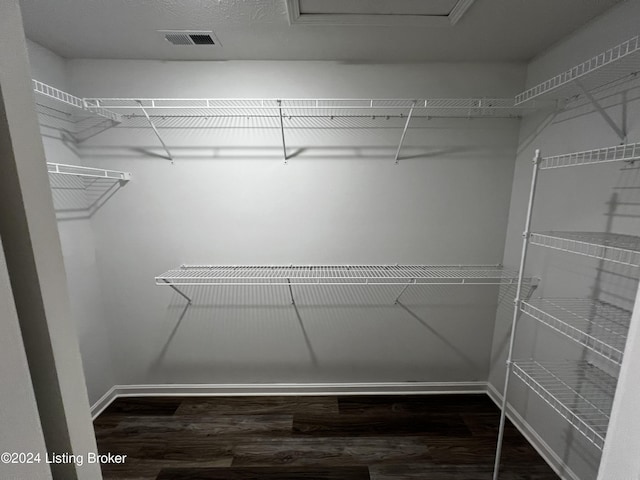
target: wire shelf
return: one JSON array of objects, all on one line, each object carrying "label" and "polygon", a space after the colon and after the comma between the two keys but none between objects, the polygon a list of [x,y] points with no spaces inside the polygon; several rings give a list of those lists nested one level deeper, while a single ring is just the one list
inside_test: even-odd
[{"label": "wire shelf", "polygon": [[93,168],[81,166],[56,163],[52,163],[48,162],[47,165],[48,172],[52,174],[69,175],[92,178],[98,178],[111,179],[125,182],[131,180],[131,173],[113,170]]},{"label": "wire shelf", "polygon": [[280,118],[281,113],[284,118],[312,118],[405,117],[413,107],[413,117],[454,117],[475,118],[482,117],[505,118],[519,118],[533,107],[516,107],[512,98],[460,98],[438,99],[252,99],[214,98],[85,98],[85,102],[92,107],[116,110],[127,116],[135,117],[142,115],[141,108],[147,110],[152,117],[224,117]]},{"label": "wire shelf", "polygon": [[631,312],[605,302],[590,299],[570,298],[540,298],[521,302],[521,309],[524,313],[588,348],[592,351],[617,364],[621,364],[631,317]]},{"label": "wire shelf", "polygon": [[550,406],[599,449],[603,448],[615,391],[617,380],[591,364],[583,362],[542,363],[532,360],[513,362],[513,373],[546,402]]},{"label": "wire shelf", "polygon": [[517,95],[515,99],[515,105],[522,105],[533,100],[548,99],[562,100],[574,97],[583,92],[576,82],[580,82],[587,90],[593,90],[599,87],[611,84],[622,79],[635,76],[640,69],[640,40],[639,36],[634,37],[589,59]]},{"label": "wire shelf", "polygon": [[122,118],[120,114],[113,112],[99,106],[87,104],[84,99],[75,96],[56,88],[34,79],[32,79],[32,84],[34,92],[60,103],[91,114],[106,118],[118,123],[121,122]]},{"label": "wire shelf", "polygon": [[170,270],[155,278],[156,285],[336,285],[463,285],[492,285],[513,284],[517,282],[517,272],[505,269],[501,266],[469,265],[450,266],[428,265],[298,265],[285,266],[265,265],[258,266],[184,265],[179,268]]},{"label": "wire shelf", "polygon": [[629,162],[633,161],[640,160],[640,143],[635,143],[598,149],[547,157],[542,158],[539,168],[542,170],[584,165],[625,161]]},{"label": "wire shelf", "polygon": [[609,233],[585,232],[539,232],[530,234],[530,243],[536,245],[573,253],[611,262],[636,267],[640,266],[640,237],[629,235]]}]

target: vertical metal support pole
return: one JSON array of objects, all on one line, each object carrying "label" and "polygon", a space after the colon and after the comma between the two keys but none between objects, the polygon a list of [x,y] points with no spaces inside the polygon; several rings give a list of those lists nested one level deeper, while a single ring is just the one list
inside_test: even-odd
[{"label": "vertical metal support pole", "polygon": [[627,135],[625,131],[618,126],[615,122],[604,109],[600,104],[593,96],[584,86],[580,81],[576,80],[575,79],[575,83],[590,102],[607,123],[614,131],[618,136],[622,142],[626,143],[626,139]]},{"label": "vertical metal support pole", "polygon": [[284,128],[283,119],[282,105],[282,101],[278,100],[280,122],[283,151],[284,165],[288,164],[288,159],[286,147]]},{"label": "vertical metal support pole", "polygon": [[536,150],[533,162],[533,171],[530,190],[529,199],[523,236],[522,250],[518,276],[518,280],[516,294],[514,302],[514,307],[506,367],[505,379],[497,445],[493,476],[493,480],[498,480],[506,417],[507,399],[507,395],[512,365],[514,343],[518,316],[519,316],[520,300],[528,247],[529,243],[530,230],[537,179],[541,157],[540,150]]},{"label": "vertical metal support pole", "polygon": [[161,137],[159,132],[148,114],[141,101],[138,100],[137,102],[140,106],[141,109],[148,121],[155,134],[160,142],[168,157],[172,164],[174,163],[174,159],[167,146]]},{"label": "vertical metal support pole", "polygon": [[403,131],[400,140],[395,156],[395,165],[399,164],[399,155],[404,141],[409,124],[411,119],[414,108],[416,105],[416,101],[414,100],[409,112]]},{"label": "vertical metal support pole", "polygon": [[291,283],[289,278],[287,278],[287,282],[289,290],[291,300],[291,304],[295,306],[296,305],[295,302],[292,289]]}]

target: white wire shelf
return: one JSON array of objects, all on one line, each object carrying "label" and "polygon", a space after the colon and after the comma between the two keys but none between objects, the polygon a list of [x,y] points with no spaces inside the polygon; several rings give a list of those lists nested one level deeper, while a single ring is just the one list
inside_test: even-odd
[{"label": "white wire shelf", "polygon": [[89,114],[103,117],[118,123],[121,122],[122,118],[120,114],[113,112],[101,107],[93,105],[88,105],[84,99],[75,96],[56,88],[34,79],[32,79],[33,90],[38,94],[55,101],[82,111]]},{"label": "white wire shelf", "polygon": [[520,308],[524,313],[588,348],[592,351],[617,364],[621,364],[631,317],[631,312],[605,302],[590,299],[570,298],[540,298],[522,301]]},{"label": "white wire shelf", "polygon": [[483,117],[506,118],[518,118],[533,107],[516,107],[512,98],[469,98],[427,99],[272,99],[196,98],[84,98],[85,103],[93,108],[101,108],[116,110],[126,116],[134,118],[143,115],[142,108],[148,111],[151,117],[231,117],[280,118],[280,113],[285,118],[400,117],[405,117],[413,107],[413,117],[455,117],[472,118]]},{"label": "white wire shelf", "polygon": [[450,266],[428,265],[303,265],[280,266],[270,265],[253,266],[249,265],[235,266],[209,265],[184,265],[179,268],[170,270],[155,278],[156,285],[442,285],[492,285],[513,284],[517,282],[517,273],[495,265],[470,265]]},{"label": "white wire shelf", "polygon": [[539,232],[530,234],[530,243],[536,245],[558,250],[582,255],[610,262],[636,267],[640,266],[640,237],[629,235],[610,233],[588,232]]},{"label": "white wire shelf", "polygon": [[96,178],[111,179],[126,182],[131,180],[131,173],[113,170],[101,169],[81,166],[47,162],[47,169],[50,174],[70,175],[91,178]]},{"label": "white wire shelf", "polygon": [[539,167],[541,170],[567,167],[624,161],[630,162],[640,160],[640,143],[621,145],[598,149],[547,157],[543,157]]},{"label": "white wire shelf", "polygon": [[640,40],[638,36],[634,37],[587,60],[517,95],[515,99],[515,105],[522,105],[533,100],[551,99],[558,100],[567,100],[582,93],[581,89],[576,82],[580,82],[587,90],[593,90],[613,83],[628,77],[633,77],[640,69]]},{"label": "white wire shelf", "polygon": [[538,395],[577,430],[599,449],[603,447],[610,416],[617,380],[596,367],[586,362],[543,363],[531,360],[513,362],[513,373]]}]

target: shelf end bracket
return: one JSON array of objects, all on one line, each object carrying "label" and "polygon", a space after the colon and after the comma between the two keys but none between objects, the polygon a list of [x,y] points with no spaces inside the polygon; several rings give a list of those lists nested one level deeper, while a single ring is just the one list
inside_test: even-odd
[{"label": "shelf end bracket", "polygon": [[174,159],[172,155],[152,120],[148,114],[141,101],[137,99],[137,102],[154,132],[161,144],[167,155],[167,158],[171,161],[172,165],[174,163]]}]

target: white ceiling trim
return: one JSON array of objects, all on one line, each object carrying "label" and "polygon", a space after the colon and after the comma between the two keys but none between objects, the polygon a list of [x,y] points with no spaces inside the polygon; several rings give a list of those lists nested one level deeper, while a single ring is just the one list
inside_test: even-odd
[{"label": "white ceiling trim", "polygon": [[412,26],[435,27],[448,27],[455,26],[476,0],[458,0],[451,12],[447,15],[396,15],[392,14],[388,15],[373,15],[333,14],[310,14],[301,12],[299,0],[287,0],[287,8],[289,21],[290,25],[302,24],[311,25],[360,25],[383,26]]}]

